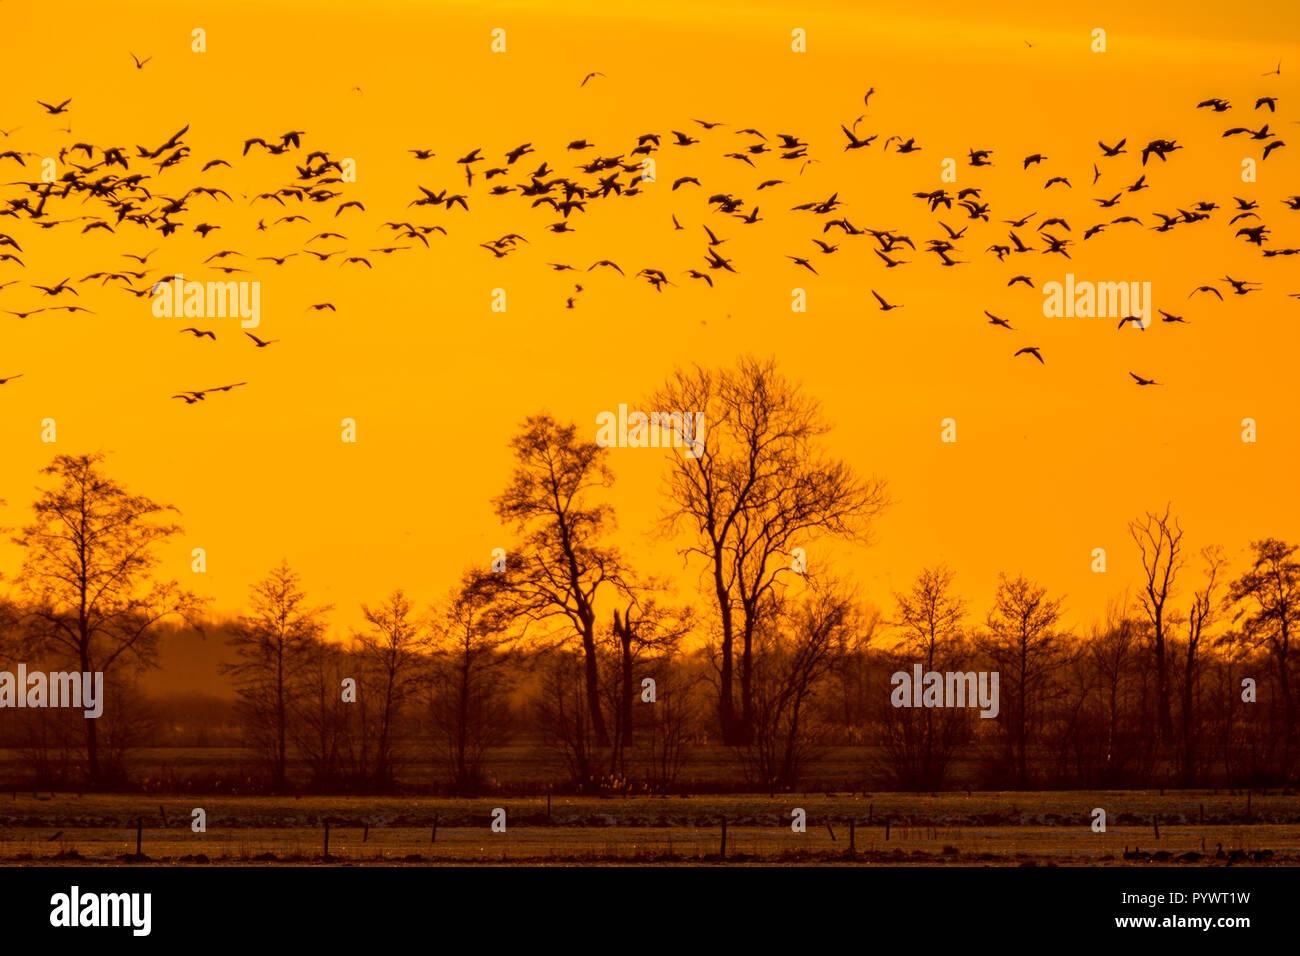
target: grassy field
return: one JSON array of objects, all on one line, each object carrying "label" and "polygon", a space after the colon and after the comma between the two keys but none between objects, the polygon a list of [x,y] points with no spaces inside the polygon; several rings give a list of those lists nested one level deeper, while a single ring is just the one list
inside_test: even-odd
[{"label": "grassy field", "polygon": [[[361,864],[688,863],[721,861],[723,819],[727,822],[726,860],[737,863],[863,863],[923,865],[1293,865],[1300,864],[1300,796],[1216,793],[1207,791],[1123,792],[895,793],[692,797],[552,798],[515,799],[199,797],[158,801],[136,795],[14,794],[0,800],[0,862],[7,864]],[[1107,811],[1107,832],[1092,832],[1092,811],[1099,806]],[[207,832],[193,833],[190,824],[195,807],[206,811]],[[792,809],[806,810],[807,832],[791,832]],[[491,832],[492,810],[506,810],[506,832]],[[141,822],[141,860],[135,859],[137,821]],[[325,821],[330,823],[328,858],[325,854]]]}]

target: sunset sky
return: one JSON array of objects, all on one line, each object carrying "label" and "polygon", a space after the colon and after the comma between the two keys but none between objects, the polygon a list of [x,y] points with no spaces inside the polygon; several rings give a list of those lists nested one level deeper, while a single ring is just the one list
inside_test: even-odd
[{"label": "sunset sky", "polygon": [[[1,261],[0,322],[0,377],[23,374],[0,391],[0,525],[26,523],[39,471],[56,453],[109,452],[108,470],[133,490],[179,507],[186,535],[167,551],[167,571],[235,613],[255,580],[285,557],[343,627],[397,586],[429,602],[510,540],[489,505],[510,475],[509,441],[523,417],[545,409],[594,433],[597,414],[644,401],[676,365],[730,366],[740,355],[776,356],[783,371],[825,405],[831,450],[888,484],[895,503],[876,524],[870,548],[815,547],[808,558],[854,573],[867,600],[887,608],[923,565],[946,561],[981,619],[1000,571],[1023,571],[1066,597],[1069,619],[1083,628],[1138,579],[1127,520],[1172,501],[1192,549],[1221,542],[1239,569],[1246,544],[1264,535],[1300,540],[1295,364],[1300,328],[1300,259],[1263,256],[1235,230],[1267,223],[1270,249],[1300,246],[1300,214],[1280,201],[1300,191],[1300,5],[1285,2],[1208,6],[1014,3],[475,3],[438,0],[135,2],[113,17],[90,5],[0,1],[0,150],[31,151],[24,166],[0,159],[0,199],[19,198],[45,158],[76,142],[126,147],[153,194],[176,198],[196,184],[228,191],[234,201],[194,196],[170,239],[131,223],[82,235],[83,221],[40,230],[29,219],[0,216],[26,267]],[[230,317],[198,320],[216,342],[177,333],[195,321],[155,318],[149,302],[83,276],[138,266],[121,254],[153,251],[148,278],[225,279],[202,261],[222,249],[261,286],[260,350]],[[565,235],[545,231],[560,215],[517,194],[488,196],[490,185],[522,183],[544,158],[564,176],[597,156],[628,155],[645,132],[661,133],[656,180],[635,197],[591,202]],[[698,593],[670,543],[654,536],[667,460],[655,449],[613,449],[619,542],[643,569],[674,575],[683,601]],[[1043,317],[1041,286],[1073,272],[1079,280],[1151,282],[1154,305],[1189,321],[1118,331],[1114,319]],[[310,150],[356,159],[357,177],[330,203],[249,201],[289,184]],[[750,166],[725,156],[757,141],[743,127],[805,139],[813,165],[763,154]],[[919,248],[894,250],[908,265],[886,271],[872,238],[821,229],[841,213],[858,227],[907,233]],[[933,214],[913,193],[978,186],[992,221],[972,221],[959,206]],[[1240,164],[1265,144],[1224,130],[1267,123],[1286,141],[1244,184]],[[156,147],[187,123],[188,160],[160,173],[134,146]],[[1041,253],[1038,223],[1054,215],[1068,220],[1071,259]],[[712,272],[713,289],[684,272],[706,268],[707,223],[739,273]],[[1209,220],[1154,233],[1149,226],[1202,200],[1220,204]],[[1002,262],[985,250],[1031,212],[1019,236],[1037,248]],[[469,210],[408,206],[422,186],[468,195]],[[302,149],[274,157],[242,141],[302,129]],[[446,227],[424,246],[379,226],[386,219]],[[732,193],[763,220],[750,226],[706,203],[713,193]],[[946,269],[923,242],[947,236],[937,220],[965,233]],[[525,141],[535,149],[489,185],[481,174]],[[244,381],[248,385],[189,406],[171,394]],[[75,195],[49,207],[59,220],[104,210]],[[1141,146],[1159,137],[1185,147],[1142,167]],[[479,246],[513,231],[528,240],[503,259]],[[375,268],[313,260],[303,248],[367,257]],[[1259,201],[1259,217],[1229,226],[1235,197]],[[837,194],[842,206],[830,217],[789,209]],[[915,137],[922,150],[907,156],[881,150],[887,136]],[[29,284],[53,285],[70,275],[80,295],[52,299]],[[485,157],[469,187],[457,158],[479,146]],[[880,139],[849,152],[842,131],[865,113],[857,132]],[[659,294],[635,272],[659,267],[676,283]],[[5,539],[0,570],[11,580],[22,557]],[[1260,292],[1232,296],[1223,276],[1260,282]],[[1086,240],[1085,229],[1124,214],[1139,217]],[[1098,207],[1145,172],[1150,188]],[[1096,144],[1127,138],[1126,154],[1106,160]],[[94,313],[8,313],[75,303]],[[968,166],[969,149],[992,149],[992,168]],[[207,549],[208,574],[190,574],[193,547]],[[67,113],[48,116],[36,103],[72,98]],[[1090,572],[1095,547],[1108,549],[1108,573]],[[1194,108],[1210,96],[1231,101],[1227,113]],[[356,419],[358,442],[340,441],[341,419]],[[943,158],[957,159],[957,183],[940,181]],[[791,313],[793,288],[808,292],[807,313]],[[943,419],[956,419],[957,443],[939,441]],[[1090,52],[1092,29],[1106,29],[1106,53]],[[507,290],[507,312],[490,311],[493,288]],[[207,53],[190,51],[194,27],[206,30]],[[1258,442],[1240,440],[1245,417],[1258,422]],[[791,52],[793,29],[807,31],[807,53]],[[45,418],[57,421],[57,443],[40,441]],[[492,53],[492,29],[506,30],[506,53]],[[1014,332],[988,325],[984,309],[1011,321]],[[675,147],[670,130],[688,132],[699,145]],[[1277,113],[1253,109],[1263,95],[1277,96]],[[204,239],[191,230],[201,221],[222,227]],[[608,257],[627,274],[586,267]],[[904,308],[880,312],[871,290]],[[295,252],[283,267],[253,258]],[[1037,345],[1046,365],[1014,351]],[[1189,292],[1215,283],[1225,298]],[[1139,389],[1130,371],[1162,383]],[[325,230],[348,238],[306,243]],[[811,239],[840,243],[825,256]],[[808,257],[819,276],[786,257]]]}]

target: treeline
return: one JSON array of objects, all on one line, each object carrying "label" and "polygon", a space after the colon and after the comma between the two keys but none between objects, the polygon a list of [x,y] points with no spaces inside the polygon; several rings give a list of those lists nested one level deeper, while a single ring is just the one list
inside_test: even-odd
[{"label": "treeline", "polygon": [[[872,604],[810,559],[830,539],[863,542],[872,519],[889,505],[885,485],[825,452],[821,409],[768,363],[743,359],[735,368],[678,370],[645,407],[705,415],[695,448],[665,450],[663,530],[696,577],[673,589],[633,567],[615,542],[608,449],[545,413],[527,418],[511,443],[515,466],[492,504],[515,538],[504,554],[471,567],[432,610],[417,606],[402,589],[361,608],[364,627],[339,635],[287,563],[252,586],[245,612],[222,628],[242,759],[222,785],[252,791],[390,792],[405,789],[476,793],[510,786],[499,759],[505,748],[542,757],[548,785],[588,792],[668,792],[699,783],[701,766],[722,767],[721,786],[775,793],[832,780],[835,787],[911,789],[1290,785],[1295,779],[1296,671],[1290,640],[1300,609],[1300,568],[1293,545],[1271,539],[1253,542],[1245,566],[1232,570],[1219,546],[1191,553],[1172,509],[1143,514],[1128,526],[1144,574],[1084,631],[1065,623],[1063,599],[1023,574],[1003,574],[986,607],[970,607],[956,594],[953,572],[941,565],[921,570],[909,588]],[[167,628],[204,625],[206,601],[159,573],[159,548],[180,531],[168,507],[128,491],[106,474],[102,455],[63,456],[50,464],[30,522],[14,535],[25,559],[0,607],[0,662],[105,673],[104,717],[87,721],[77,711],[0,710],[0,743],[17,753],[23,773],[47,786],[127,787],[130,751],[166,739],[179,724],[219,720],[220,706],[162,707],[139,689]],[[899,707],[892,674],[922,672],[998,673],[997,717],[985,719],[976,707]]]}]

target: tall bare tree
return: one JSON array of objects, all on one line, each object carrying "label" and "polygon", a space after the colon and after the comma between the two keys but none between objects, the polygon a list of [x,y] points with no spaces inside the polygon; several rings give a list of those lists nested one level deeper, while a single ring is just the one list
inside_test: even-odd
[{"label": "tall bare tree", "polygon": [[1296,727],[1295,694],[1295,654],[1289,643],[1300,624],[1300,564],[1295,557],[1297,547],[1277,539],[1268,538],[1251,543],[1254,559],[1250,569],[1230,585],[1229,598],[1237,607],[1236,620],[1240,622],[1242,639],[1250,646],[1266,652],[1274,671],[1282,701],[1282,752],[1279,770],[1284,781],[1290,779],[1295,748]]},{"label": "tall bare tree", "polygon": [[[718,718],[725,743],[748,744],[754,728],[753,641],[760,619],[773,608],[772,595],[778,580],[791,570],[794,547],[808,548],[825,535],[863,539],[869,522],[887,503],[883,481],[859,478],[845,461],[827,455],[819,444],[830,428],[819,405],[779,373],[773,360],[741,359],[735,368],[713,371],[698,367],[677,371],[650,400],[654,408],[704,416],[703,436],[698,427],[689,437],[694,447],[673,450],[667,483],[670,505],[664,521],[669,531],[685,531],[695,539],[684,551],[701,559],[720,621]],[[739,709],[735,684],[739,664]]]},{"label": "tall bare tree", "polygon": [[1018,784],[1023,787],[1029,780],[1028,756],[1036,727],[1036,718],[1045,700],[1051,696],[1050,682],[1055,672],[1068,661],[1068,636],[1060,627],[1063,598],[1049,599],[1045,588],[1018,575],[1013,579],[1002,573],[999,578],[993,606],[988,615],[987,631],[978,638],[979,648],[993,660],[999,671],[1000,694],[1008,693],[1012,707],[1001,707],[1008,739],[1014,756]]},{"label": "tall bare tree", "polygon": [[433,735],[448,764],[457,792],[469,796],[481,785],[483,757],[488,747],[505,740],[510,728],[509,705],[505,694],[508,684],[507,665],[518,663],[510,653],[511,635],[506,631],[509,621],[500,602],[501,584],[498,574],[472,567],[464,572],[459,585],[450,592],[435,618],[429,641],[432,675],[430,703]]},{"label": "tall bare tree", "polygon": [[1159,744],[1173,739],[1168,655],[1167,651],[1168,635],[1167,604],[1173,593],[1177,575],[1185,563],[1182,548],[1183,529],[1172,515],[1170,503],[1162,514],[1148,512],[1142,517],[1129,523],[1129,533],[1140,550],[1144,575],[1143,587],[1139,594],[1139,601],[1151,624],[1150,632],[1157,673]]},{"label": "tall bare tree", "polygon": [[528,418],[511,444],[517,464],[507,489],[493,501],[499,519],[514,526],[522,541],[508,561],[508,578],[516,612],[536,620],[562,618],[567,636],[578,640],[582,646],[587,716],[598,747],[610,745],[601,705],[596,627],[598,594],[605,585],[618,586],[622,572],[618,551],[601,540],[613,524],[613,512],[607,503],[590,501],[592,493],[609,487],[613,481],[605,448],[579,437],[575,424],[562,425],[545,413]]},{"label": "tall bare tree", "polygon": [[362,605],[363,617],[369,626],[366,631],[354,633],[355,646],[365,670],[361,693],[367,698],[375,696],[374,710],[377,724],[369,769],[375,785],[386,789],[392,786],[394,729],[406,703],[416,691],[421,661],[420,648],[425,639],[426,623],[403,590],[397,589],[379,606]]},{"label": "tall bare tree", "polygon": [[230,629],[229,645],[235,650],[236,661],[222,665],[223,672],[231,676],[240,699],[244,720],[255,744],[270,758],[275,788],[283,789],[286,783],[289,759],[290,722],[296,694],[306,685],[308,665],[317,660],[314,646],[326,632],[325,616],[331,606],[309,606],[299,575],[284,562],[252,587],[250,614],[241,615]]},{"label": "tall bare tree", "polygon": [[[962,623],[966,613],[966,603],[953,592],[953,572],[945,566],[922,569],[909,591],[894,594],[896,609],[892,624],[900,633],[899,654],[904,664],[921,663],[927,673],[956,663],[962,652],[963,634]],[[910,785],[925,789],[935,789],[940,785],[956,738],[967,715],[950,709],[937,713],[933,707],[918,712],[909,709],[887,714],[902,731],[899,749],[908,757],[908,772],[902,775]]]},{"label": "tall bare tree", "polygon": [[[34,520],[13,539],[26,553],[20,576],[32,634],[40,647],[77,666],[82,672],[103,673],[106,685],[117,667],[144,668],[156,661],[159,622],[174,615],[189,617],[202,602],[175,580],[159,581],[153,576],[160,563],[159,549],[182,529],[167,518],[177,509],[131,493],[103,472],[104,455],[58,455],[40,474],[55,478],[54,486],[43,490],[33,505]],[[96,719],[84,720],[88,780],[92,788],[100,783],[101,771]]]},{"label": "tall bare tree", "polygon": [[1197,745],[1199,732],[1196,708],[1198,699],[1202,648],[1206,633],[1214,624],[1220,608],[1220,600],[1217,590],[1226,561],[1221,546],[1207,546],[1200,551],[1204,569],[1204,585],[1194,593],[1187,619],[1181,693],[1182,757],[1184,783],[1189,786],[1195,782],[1199,757]]}]

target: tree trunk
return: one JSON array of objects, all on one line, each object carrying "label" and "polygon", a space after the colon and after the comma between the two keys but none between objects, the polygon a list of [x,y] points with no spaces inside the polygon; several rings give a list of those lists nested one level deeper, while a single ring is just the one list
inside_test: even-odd
[{"label": "tree trunk", "polygon": [[723,581],[721,563],[715,560],[715,590],[718,598],[722,629],[718,714],[723,743],[730,746],[742,744],[743,740],[738,732],[734,701],[734,664],[733,660],[734,628],[730,598]]},{"label": "tree trunk", "polygon": [[599,682],[598,663],[594,635],[594,622],[588,618],[584,620],[583,641],[585,660],[585,679],[587,704],[597,747],[609,747],[609,738],[601,706],[599,691]]}]

